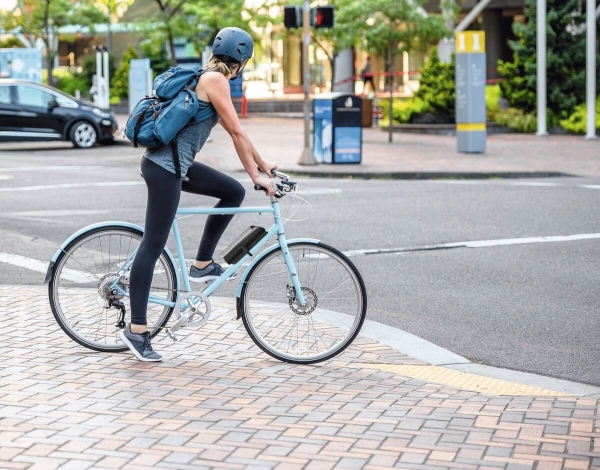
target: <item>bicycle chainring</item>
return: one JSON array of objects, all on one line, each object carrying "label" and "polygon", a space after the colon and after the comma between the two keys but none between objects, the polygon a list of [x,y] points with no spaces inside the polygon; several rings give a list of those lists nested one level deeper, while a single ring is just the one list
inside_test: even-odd
[{"label": "bicycle chainring", "polygon": [[188,321],[183,326],[200,327],[207,323],[210,317],[211,311],[211,307],[210,302],[206,295],[200,292],[185,292],[179,294],[174,310],[175,315],[178,320],[182,318],[182,316],[190,314]]}]

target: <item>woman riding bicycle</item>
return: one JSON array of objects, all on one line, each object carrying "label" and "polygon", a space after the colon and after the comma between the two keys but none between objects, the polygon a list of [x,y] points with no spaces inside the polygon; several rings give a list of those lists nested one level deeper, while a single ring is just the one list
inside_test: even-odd
[{"label": "woman riding bicycle", "polygon": [[[221,30],[215,38],[212,55],[203,74],[199,77],[195,92],[200,102],[200,108],[212,107],[214,111],[212,117],[189,125],[178,134],[177,145],[183,179],[176,179],[171,145],[146,151],[140,167],[148,189],[144,235],[131,269],[129,282],[130,292],[131,322],[120,334],[122,340],[140,361],[161,361],[162,357],[152,349],[146,318],[146,312],[152,279],[156,263],[167,241],[180,199],[181,191],[214,197],[220,199],[215,207],[240,207],[246,191],[238,181],[206,165],[194,161],[195,156],[205,143],[212,129],[219,121],[230,135],[241,162],[254,184],[261,185],[269,196],[275,195],[275,184],[259,174],[258,167],[268,176],[278,165],[262,159],[241,127],[231,99],[229,81],[238,78],[253,53],[253,40],[247,32],[241,29],[230,27]],[[205,282],[219,277],[224,271],[212,258],[218,242],[233,216],[229,215],[210,215],[207,219],[195,261],[190,269],[190,282]]]}]

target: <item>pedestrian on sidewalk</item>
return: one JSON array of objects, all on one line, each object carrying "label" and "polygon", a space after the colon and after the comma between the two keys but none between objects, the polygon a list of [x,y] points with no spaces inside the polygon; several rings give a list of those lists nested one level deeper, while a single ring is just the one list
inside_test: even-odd
[{"label": "pedestrian on sidewalk", "polygon": [[[147,323],[146,312],[151,284],[156,262],[165,247],[180,199],[181,191],[214,197],[220,200],[215,207],[240,207],[245,195],[245,189],[237,180],[206,165],[194,161],[195,156],[207,140],[211,130],[219,121],[230,135],[241,162],[254,184],[262,186],[269,197],[275,194],[275,184],[266,177],[259,174],[258,167],[269,177],[272,170],[277,169],[277,164],[263,160],[240,125],[230,94],[229,80],[233,80],[240,76],[247,62],[253,54],[253,40],[247,32],[238,28],[229,27],[221,30],[216,36],[212,55],[203,74],[199,77],[195,92],[200,102],[200,106],[213,108],[213,116],[185,127],[178,135],[177,142],[182,178],[177,180],[171,145],[146,151],[140,165],[148,192],[144,235],[132,266],[130,274],[130,291],[131,323],[119,334],[122,340],[140,361],[161,361],[163,357],[152,349]],[[234,215],[209,215],[206,222],[195,261],[190,268],[190,282],[207,282],[220,276],[224,271],[212,258],[219,240]]]},{"label": "pedestrian on sidewalk", "polygon": [[372,65],[371,61],[370,56],[367,56],[366,63],[361,72],[361,76],[363,83],[363,95],[366,94],[366,84],[370,82],[372,92],[375,92],[375,87],[373,79]]}]

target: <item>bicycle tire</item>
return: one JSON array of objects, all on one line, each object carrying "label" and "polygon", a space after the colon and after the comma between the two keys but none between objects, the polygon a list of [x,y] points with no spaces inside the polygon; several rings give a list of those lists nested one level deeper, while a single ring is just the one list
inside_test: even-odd
[{"label": "bicycle tire", "polygon": [[[296,364],[313,364],[333,358],[346,349],[357,336],[365,320],[367,308],[367,294],[363,279],[354,264],[340,251],[323,243],[305,242],[293,242],[287,245],[293,258],[303,290],[307,289],[306,295],[313,295],[314,309],[309,313],[297,313],[299,303],[292,307],[289,295],[289,273],[286,265],[282,270],[283,254],[280,247],[267,255],[252,267],[245,280],[237,306],[238,312],[249,335],[259,348],[271,356],[281,361]],[[307,316],[316,317],[315,312],[323,318],[316,320],[316,325],[325,325],[324,329],[329,330],[328,335],[335,333],[341,324],[345,327],[352,321],[344,338],[327,351],[304,355],[292,354],[280,350],[264,335],[270,335],[268,328],[260,326],[258,322],[273,325],[275,314],[264,313],[264,309],[281,310],[281,316],[287,316],[284,331],[291,325],[292,331],[296,324],[296,351],[300,342],[317,344],[323,337],[319,334],[318,340],[315,325],[315,318],[311,319],[314,339],[310,339],[311,320]],[[348,311],[356,308],[356,316],[352,318],[338,307],[334,310],[319,308],[319,302],[326,298],[321,292],[330,287],[329,280],[337,275],[341,286],[351,279],[355,298],[350,300],[356,304],[349,307],[342,307]],[[322,257],[333,261],[340,267],[329,269],[323,285],[316,286],[319,261]],[[301,317],[306,317],[306,329],[301,338],[298,331]],[[281,291],[283,287],[281,274],[284,271],[287,278],[285,287],[287,299],[282,299]],[[253,288],[259,280],[259,276],[264,276],[264,287],[260,289]],[[315,271],[311,271],[310,262],[316,258]],[[273,269],[279,269],[280,273],[270,274]],[[253,318],[252,308],[257,312]],[[281,305],[287,300],[288,306]],[[257,319],[262,314],[264,319]],[[307,259],[309,267],[305,267]],[[338,276],[345,276],[345,280]],[[275,340],[282,339],[276,336]]]},{"label": "bicycle tire", "polygon": [[[57,258],[48,289],[49,301],[54,317],[60,327],[72,340],[89,349],[102,352],[122,352],[129,349],[118,339],[118,330],[114,330],[115,334],[115,343],[109,345],[87,339],[85,335],[79,332],[75,327],[79,322],[75,325],[71,325],[65,313],[65,306],[61,305],[60,296],[60,276],[67,264],[70,256],[74,254],[78,248],[83,247],[85,243],[103,235],[109,234],[116,236],[126,237],[140,241],[143,236],[143,231],[134,228],[115,225],[110,225],[96,228],[86,231],[69,243]],[[169,292],[165,294],[168,300],[175,302],[178,290],[176,269],[167,253],[164,249],[157,262],[164,266],[167,279],[171,284],[168,288]],[[173,307],[163,307],[162,312],[158,315],[158,319],[149,327],[151,336],[156,336],[167,323],[173,311]],[[89,273],[81,271],[83,277],[90,278],[86,292],[80,295],[93,296],[91,287],[95,281],[98,285],[95,288],[100,296],[100,280],[105,277],[106,273],[100,278],[95,272],[89,271]],[[68,276],[77,276],[73,269],[67,268],[69,272]],[[109,244],[109,261],[107,266],[109,269],[112,263],[110,259],[110,241]],[[105,308],[106,312],[106,323],[108,326],[108,317],[109,309]],[[130,311],[126,309],[126,320],[130,315]],[[71,284],[79,282],[76,278]],[[120,257],[119,262],[127,257]],[[110,309],[111,314],[117,310]],[[104,266],[104,255],[102,255],[103,265]],[[99,280],[93,279],[94,275]],[[78,289],[83,291],[83,287]]]}]

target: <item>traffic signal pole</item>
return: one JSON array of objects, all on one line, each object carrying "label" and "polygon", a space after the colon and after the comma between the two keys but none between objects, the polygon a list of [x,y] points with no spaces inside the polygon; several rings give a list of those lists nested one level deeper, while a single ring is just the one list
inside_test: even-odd
[{"label": "traffic signal pole", "polygon": [[310,95],[310,75],[309,52],[309,46],[311,38],[310,13],[310,5],[309,0],[303,0],[302,21],[303,32],[302,35],[302,45],[303,61],[302,65],[303,73],[304,99],[304,148],[300,159],[298,165],[318,165],[310,145],[310,112],[311,108]]}]

